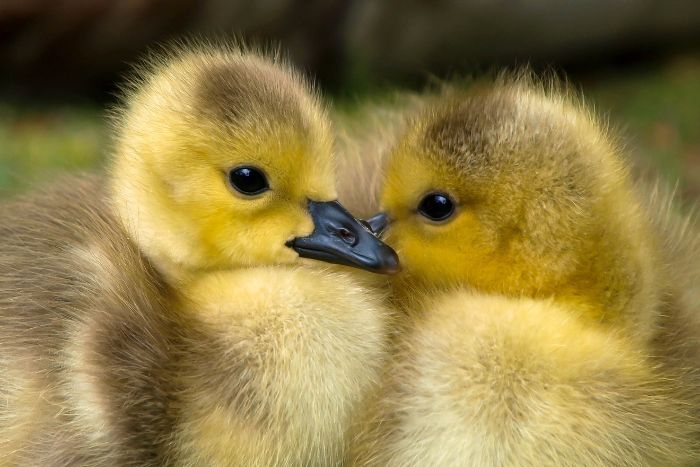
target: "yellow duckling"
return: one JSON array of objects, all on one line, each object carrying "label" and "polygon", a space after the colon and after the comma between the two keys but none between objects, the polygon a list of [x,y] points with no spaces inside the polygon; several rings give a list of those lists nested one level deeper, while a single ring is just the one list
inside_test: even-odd
[{"label": "yellow duckling", "polygon": [[387,273],[397,269],[396,255],[336,202],[329,125],[318,99],[301,76],[280,60],[232,48],[203,46],[180,50],[152,60],[135,82],[118,117],[113,162],[109,178],[82,177],[0,205],[0,441],[1,465],[335,465],[342,459],[346,433],[359,404],[376,379],[383,356],[386,314],[380,294],[367,287],[361,277],[338,269],[320,268],[306,257]]},{"label": "yellow duckling", "polygon": [[698,234],[680,228],[657,202],[648,202],[632,182],[618,147],[591,114],[572,98],[524,79],[504,80],[475,86],[467,93],[451,91],[433,99],[410,122],[388,157],[381,202],[391,220],[386,241],[398,251],[404,270],[393,283],[395,296],[407,315],[405,330],[397,339],[396,350],[383,386],[356,441],[354,460],[356,465],[691,465],[699,461],[700,387],[697,375],[700,344]]}]

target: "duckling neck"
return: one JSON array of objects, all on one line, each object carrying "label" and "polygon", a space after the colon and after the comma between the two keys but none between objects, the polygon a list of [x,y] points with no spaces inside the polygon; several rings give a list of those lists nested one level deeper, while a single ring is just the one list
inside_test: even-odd
[{"label": "duckling neck", "polygon": [[391,279],[393,300],[403,310],[420,309],[423,301],[447,291],[458,289],[468,289],[484,293],[514,297],[522,297],[550,299],[576,311],[580,318],[605,326],[613,326],[643,341],[650,338],[655,326],[655,309],[660,302],[656,262],[650,238],[639,232],[637,239],[626,238],[624,229],[617,231],[612,225],[610,229],[590,237],[574,248],[576,255],[565,262],[566,267],[560,267],[554,259],[528,258],[515,251],[504,252],[508,260],[494,260],[494,267],[481,268],[474,277],[466,277],[456,282],[440,283],[406,271]]}]

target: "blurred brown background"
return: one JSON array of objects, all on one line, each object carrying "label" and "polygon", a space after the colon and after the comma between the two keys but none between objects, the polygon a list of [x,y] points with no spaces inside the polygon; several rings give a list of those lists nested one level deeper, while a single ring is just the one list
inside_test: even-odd
[{"label": "blurred brown background", "polygon": [[696,0],[587,0],[569,1],[537,0],[325,0],[0,0],[0,188],[16,188],[52,175],[55,168],[85,168],[98,163],[107,146],[101,108],[109,104],[122,74],[146,47],[181,35],[236,35],[250,41],[280,43],[297,64],[315,76],[329,95],[346,108],[359,99],[375,96],[398,86],[419,89],[433,77],[441,78],[528,63],[539,69],[549,67],[567,75],[614,124],[625,128],[632,151],[642,163],[659,168],[671,181],[680,180],[680,191],[689,200],[700,198],[700,2]]}]

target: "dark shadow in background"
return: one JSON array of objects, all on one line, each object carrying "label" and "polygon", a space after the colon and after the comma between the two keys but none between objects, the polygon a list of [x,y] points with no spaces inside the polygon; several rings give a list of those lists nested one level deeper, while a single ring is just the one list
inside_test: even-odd
[{"label": "dark shadow in background", "polygon": [[592,72],[646,65],[682,51],[697,52],[700,48],[700,3],[695,0],[580,0],[576,2],[545,1],[425,0],[204,0],[6,0],[0,3],[0,86],[5,97],[17,97],[73,99],[79,96],[107,100],[130,62],[134,61],[149,45],[185,35],[235,34],[255,43],[279,42],[297,64],[314,75],[326,91],[349,95],[388,82],[420,87],[430,75],[442,77],[495,67],[529,63],[536,68],[553,67],[581,80]]}]

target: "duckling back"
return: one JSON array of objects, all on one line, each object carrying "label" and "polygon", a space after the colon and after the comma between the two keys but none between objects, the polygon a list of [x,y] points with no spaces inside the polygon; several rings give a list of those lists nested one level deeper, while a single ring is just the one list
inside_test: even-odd
[{"label": "duckling back", "polygon": [[155,465],[164,462],[165,437],[170,425],[164,393],[174,393],[166,356],[171,347],[172,326],[162,308],[164,295],[168,289],[112,218],[110,206],[103,193],[100,178],[68,179],[43,193],[24,197],[1,206],[0,247],[0,356],[0,391],[5,402],[0,410],[0,449],[5,454],[3,465],[59,465],[88,464]]},{"label": "duckling back", "polygon": [[700,227],[695,212],[683,212],[672,191],[661,180],[651,184],[647,181],[638,181],[638,190],[645,195],[645,207],[653,225],[659,257],[659,290],[662,298],[657,311],[660,318],[657,322],[655,337],[651,344],[658,365],[678,370],[687,386],[694,389],[692,403],[700,411],[700,305]]}]

